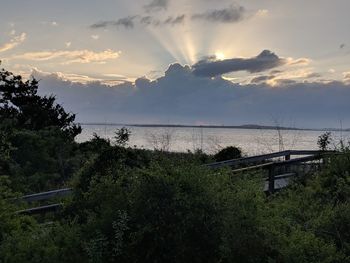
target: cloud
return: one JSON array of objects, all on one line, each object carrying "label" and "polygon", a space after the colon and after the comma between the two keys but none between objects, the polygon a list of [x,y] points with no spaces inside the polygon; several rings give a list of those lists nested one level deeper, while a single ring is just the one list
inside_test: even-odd
[{"label": "cloud", "polygon": [[49,51],[29,52],[12,57],[16,59],[21,59],[37,61],[59,60],[62,61],[62,64],[81,63],[93,63],[91,62],[99,63],[103,63],[107,60],[119,58],[121,51],[115,51],[108,49],[100,52],[96,52],[88,50],[77,50],[69,51],[65,50]]},{"label": "cloud", "polygon": [[343,73],[344,81],[345,82],[349,84],[350,84],[350,72],[345,72]]},{"label": "cloud", "polygon": [[168,16],[166,19],[162,20],[155,18],[152,16],[145,16],[139,17],[138,23],[147,26],[158,26],[169,25],[174,26],[183,23],[186,17],[183,13],[182,15],[174,16]]},{"label": "cloud", "polygon": [[58,100],[67,110],[77,113],[77,120],[83,122],[98,122],[102,119],[107,122],[152,123],[182,123],[193,124],[200,121],[215,124],[242,124],[249,123],[266,124],[271,122],[271,118],[276,116],[286,119],[293,119],[299,127],[315,127],[336,126],[339,118],[343,118],[345,126],[350,126],[350,120],[346,119],[350,114],[348,99],[350,95],[350,86],[340,82],[321,83],[317,82],[302,83],[282,78],[278,81],[281,86],[271,87],[265,84],[246,85],[235,83],[219,78],[201,78],[194,75],[189,66],[183,66],[179,64],[172,64],[163,76],[153,81],[143,77],[138,79],[133,83],[129,82],[113,86],[107,86],[100,82],[91,82],[84,84],[68,81],[57,75],[42,75],[36,76],[41,79],[39,93],[44,94],[56,94]]},{"label": "cloud", "polygon": [[185,14],[174,17],[171,16],[169,17],[165,20],[163,22],[164,25],[174,25],[181,24],[183,23],[185,19],[185,15],[183,15]]},{"label": "cloud", "polygon": [[174,16],[168,16],[167,18],[163,19],[159,19],[152,16],[146,15],[148,16],[138,16],[140,15],[122,18],[115,21],[102,21],[94,24],[90,26],[90,28],[95,29],[101,28],[116,27],[123,27],[126,29],[133,29],[135,26],[137,24],[145,26],[163,26],[168,25],[173,26],[184,23],[186,17],[185,13],[180,15]]},{"label": "cloud", "polygon": [[306,82],[310,80],[311,79],[317,79],[322,77],[322,74],[315,72],[314,73],[311,69],[305,68],[301,69],[284,71],[278,71],[276,70],[272,71],[267,75],[262,75],[253,77],[250,81],[251,84],[265,84],[273,87],[280,86],[290,85],[291,83]]},{"label": "cloud", "polygon": [[287,64],[290,65],[309,65],[311,61],[310,59],[306,58],[292,59],[294,58],[288,58]]},{"label": "cloud", "polygon": [[108,21],[101,21],[91,25],[90,28],[94,29],[105,28],[109,27],[110,26],[119,27],[123,27],[127,29],[133,28],[135,24],[134,21],[136,17],[137,16],[130,16],[122,18],[121,18],[115,21],[112,20]]},{"label": "cloud", "polygon": [[95,40],[97,40],[101,37],[98,35],[91,35],[91,38]]},{"label": "cloud", "polygon": [[0,52],[4,52],[12,49],[16,47],[25,41],[26,37],[26,33],[23,33],[19,35],[12,38],[9,42],[2,45],[0,45]]},{"label": "cloud", "polygon": [[31,71],[30,76],[33,76],[39,79],[51,79],[58,80],[62,82],[73,84],[84,85],[92,85],[90,84],[98,85],[102,85],[111,86],[120,84],[128,82],[128,79],[124,76],[117,74],[105,74],[100,77],[93,77],[85,75],[80,74],[56,72],[52,73],[42,71],[34,67],[30,67]]},{"label": "cloud", "polygon": [[[173,26],[176,25],[183,24],[186,18],[194,20],[200,20],[217,23],[235,23],[240,21],[244,19],[246,11],[243,6],[236,5],[232,5],[227,8],[221,9],[211,10],[201,13],[192,13],[186,14],[171,15],[166,18],[160,18],[153,15],[147,14],[142,14],[129,16],[115,20],[110,20],[100,21],[89,26],[92,29],[98,29],[112,27],[122,27],[126,29],[133,29],[136,24],[147,26],[160,26],[169,25]],[[150,4],[144,6],[145,10],[149,13],[167,9],[169,4],[169,0],[153,0]],[[264,10],[260,13],[265,13],[268,11]]]},{"label": "cloud", "polygon": [[241,71],[246,71],[252,73],[260,72],[275,68],[286,64],[285,59],[279,57],[275,54],[268,50],[265,50],[257,56],[252,58],[237,58],[222,60],[212,60],[212,58],[207,59],[200,61],[193,66],[193,73],[198,76],[207,77],[213,77],[218,76],[232,72]]},{"label": "cloud", "polygon": [[237,5],[232,5],[229,7],[224,9],[212,10],[208,11],[204,13],[199,13],[192,15],[192,19],[195,20],[203,20],[211,22],[231,23],[235,23],[240,21],[244,19],[245,12],[245,8],[241,6]]},{"label": "cloud", "polygon": [[340,49],[344,49],[346,46],[346,44],[342,43],[339,47]]},{"label": "cloud", "polygon": [[168,7],[170,2],[169,0],[152,0],[149,4],[145,5],[144,8],[146,11],[147,12],[157,12],[163,10],[167,10]]}]

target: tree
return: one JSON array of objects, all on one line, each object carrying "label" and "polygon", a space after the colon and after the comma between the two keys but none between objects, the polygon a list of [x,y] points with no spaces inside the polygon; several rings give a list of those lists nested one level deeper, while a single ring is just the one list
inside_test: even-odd
[{"label": "tree", "polygon": [[81,132],[81,127],[74,123],[75,115],[71,113],[67,113],[62,106],[55,102],[56,98],[53,96],[40,96],[37,94],[38,90],[39,82],[35,79],[24,81],[21,76],[12,73],[4,69],[0,69],[0,121],[10,120],[14,121],[16,128],[32,130],[40,130],[49,127],[57,127],[66,132],[69,137],[73,138]]}]

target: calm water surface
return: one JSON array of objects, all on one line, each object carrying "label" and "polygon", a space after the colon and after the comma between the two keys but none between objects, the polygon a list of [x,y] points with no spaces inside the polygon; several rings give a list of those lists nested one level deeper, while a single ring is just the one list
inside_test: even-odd
[{"label": "calm water surface", "polygon": [[[245,154],[250,155],[265,153],[287,149],[296,149],[300,150],[305,149],[317,149],[317,142],[318,136],[324,133],[323,131],[306,131],[284,130],[279,132],[275,130],[253,129],[236,129],[214,128],[182,128],[136,127],[127,127],[132,132],[128,146],[149,149],[159,149],[184,152],[188,150],[193,151],[197,149],[201,149],[208,153],[214,153],[224,147],[231,146],[237,146],[241,148]],[[117,126],[83,125],[83,133],[77,137],[78,142],[86,141],[92,138],[94,133],[101,137],[113,140],[114,132],[122,126]],[[342,138],[346,140],[350,140],[350,132],[331,132],[336,140]]]}]

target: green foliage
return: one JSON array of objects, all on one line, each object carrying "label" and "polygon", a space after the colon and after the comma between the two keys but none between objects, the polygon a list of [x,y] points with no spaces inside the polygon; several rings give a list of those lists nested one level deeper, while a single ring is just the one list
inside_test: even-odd
[{"label": "green foliage", "polygon": [[229,146],[221,150],[217,153],[214,155],[214,159],[218,162],[223,161],[234,159],[237,159],[242,157],[242,154],[241,149],[233,146]]},{"label": "green foliage", "polygon": [[109,140],[107,139],[102,138],[95,133],[94,133],[92,139],[88,141],[80,143],[78,146],[80,150],[83,154],[89,154],[93,153],[95,154],[99,154],[111,147],[111,144]]},{"label": "green foliage", "polygon": [[[118,174],[112,169],[104,169],[90,179],[87,187],[82,191],[78,190],[71,208],[67,208],[73,215],[79,215],[78,219],[86,234],[91,262],[244,262],[252,262],[269,252],[263,240],[261,230],[262,218],[258,217],[264,203],[264,196],[255,180],[251,182],[238,178],[231,178],[229,171],[223,170],[219,174],[199,166],[176,162],[163,161],[150,164],[149,168],[118,169]],[[90,170],[86,170],[80,177],[90,176]],[[100,168],[100,160],[96,160],[96,165]],[[118,224],[118,235],[114,233]],[[246,191],[240,191],[244,185]],[[249,260],[244,257],[249,254]],[[119,251],[114,254],[110,251]]]},{"label": "green foliage", "polygon": [[14,205],[9,202],[8,199],[13,198],[15,195],[11,189],[10,186],[10,181],[8,177],[4,176],[0,176],[0,244],[2,243],[5,234],[12,230],[16,225],[18,223],[16,217],[12,216],[15,210],[16,209]]},{"label": "green foliage", "polygon": [[92,179],[97,180],[101,178],[107,173],[111,174],[113,177],[118,178],[123,171],[137,168],[146,167],[148,166],[151,160],[151,156],[149,151],[136,149],[126,148],[118,146],[111,146],[105,148],[96,158],[87,163],[80,172],[76,178],[76,187],[78,191],[84,192],[88,190],[90,184]]},{"label": "green foliage", "polygon": [[68,224],[63,226],[57,223],[45,226],[33,223],[25,226],[22,226],[6,236],[0,246],[0,262],[16,263],[19,262],[38,263],[45,262],[52,262],[56,263],[63,262],[77,262],[85,259],[81,257],[82,253],[79,247],[79,232],[77,232],[77,228]]},{"label": "green foliage", "polygon": [[79,163],[77,160],[78,156],[75,154],[76,148],[75,142],[67,141],[65,132],[56,128],[50,128],[38,131],[23,130],[13,132],[9,139],[10,139],[13,149],[10,154],[11,160],[9,167],[8,173],[11,177],[14,188],[19,191],[26,192],[38,192],[55,188],[59,185],[63,185],[72,175],[75,170],[77,170]]},{"label": "green foliage", "polygon": [[[79,258],[87,262],[346,262],[350,262],[350,204],[349,155],[340,156],[330,161],[323,172],[315,174],[301,183],[297,181],[289,188],[272,196],[266,197],[261,190],[263,182],[259,179],[260,173],[253,175],[238,175],[232,176],[229,170],[212,171],[193,163],[179,159],[160,158],[152,159],[152,152],[107,145],[100,155],[90,160],[81,171],[75,182],[75,193],[71,202],[67,204],[60,223],[56,223],[51,227],[38,225],[31,219],[21,227],[10,225],[2,228],[5,234],[0,249],[0,258],[7,262],[40,262],[38,260],[54,262],[73,262]],[[19,222],[10,215],[4,222]],[[18,251],[15,258],[10,256],[12,251]]]},{"label": "green foliage", "polygon": [[268,209],[269,215],[273,229],[267,229],[268,233],[273,234],[280,257],[288,259],[286,262],[350,262],[349,237],[350,223],[350,207],[349,203],[350,199],[349,154],[344,155],[332,158],[332,160],[323,171],[314,175],[303,184],[297,183],[292,187],[274,197],[269,203]]},{"label": "green foliage", "polygon": [[[286,189],[267,197],[262,191],[264,173],[241,175],[232,175],[230,170],[209,170],[202,165],[211,161],[212,157],[200,152],[190,153],[174,153],[162,151],[149,151],[125,147],[130,133],[122,128],[117,134],[117,145],[112,147],[111,142],[96,135],[89,141],[79,144],[72,140],[80,128],[73,123],[75,115],[67,114],[60,105],[55,105],[53,97],[38,97],[37,92],[38,84],[35,80],[24,82],[21,77],[2,70],[0,77],[0,262],[217,262],[284,262],[350,262],[350,156],[348,147],[341,143],[341,155],[330,157],[325,163],[322,171],[296,181]],[[64,203],[64,210],[54,216],[22,216],[15,212],[25,206],[14,199],[22,193],[28,193],[58,188],[68,184],[74,186],[74,195]],[[213,157],[218,161],[242,157],[240,148],[228,147]],[[319,147],[324,150],[329,149],[330,133],[319,138]],[[45,222],[49,217],[53,222]]]},{"label": "green foliage", "polygon": [[1,68],[0,73],[0,175],[5,174],[10,177],[13,189],[17,191],[28,192],[33,192],[45,190],[56,187],[63,184],[69,179],[80,164],[77,160],[79,157],[75,150],[76,144],[74,141],[74,137],[81,132],[80,126],[74,123],[75,115],[66,112],[61,105],[55,103],[55,97],[51,96],[47,97],[38,95],[38,83],[35,79],[24,81],[21,76],[16,75]]}]

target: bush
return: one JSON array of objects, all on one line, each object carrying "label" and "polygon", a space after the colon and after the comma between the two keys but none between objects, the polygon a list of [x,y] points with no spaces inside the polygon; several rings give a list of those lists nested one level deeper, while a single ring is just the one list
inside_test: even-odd
[{"label": "bush", "polygon": [[[194,165],[166,162],[156,163],[152,162],[149,168],[136,168],[124,170],[119,169],[118,174],[112,169],[102,169],[90,178],[84,194],[79,188],[72,205],[68,209],[73,217],[78,214],[78,219],[82,226],[87,244],[85,249],[92,259],[99,258],[100,262],[244,262],[254,262],[255,258],[265,257],[269,250],[262,239],[261,225],[263,221],[261,215],[264,198],[263,193],[257,189],[261,186],[253,181],[237,178],[233,179],[225,169],[219,173]],[[92,176],[89,169],[80,175],[81,178]],[[245,186],[245,191],[239,191]]]},{"label": "bush", "polygon": [[214,155],[214,159],[218,162],[223,161],[234,159],[237,159],[242,157],[242,153],[240,148],[232,146],[230,146],[221,150],[217,153]]}]

